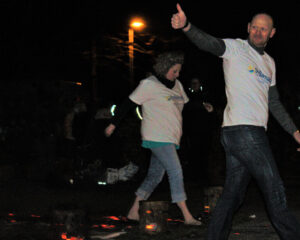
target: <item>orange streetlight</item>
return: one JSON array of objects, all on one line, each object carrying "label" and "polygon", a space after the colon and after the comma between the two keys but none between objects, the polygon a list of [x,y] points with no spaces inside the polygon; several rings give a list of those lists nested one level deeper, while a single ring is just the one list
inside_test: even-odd
[{"label": "orange streetlight", "polygon": [[130,77],[130,84],[133,85],[134,81],[134,30],[142,30],[145,26],[145,24],[143,20],[139,18],[136,18],[131,20],[129,29],[128,33],[129,41],[129,59]]}]

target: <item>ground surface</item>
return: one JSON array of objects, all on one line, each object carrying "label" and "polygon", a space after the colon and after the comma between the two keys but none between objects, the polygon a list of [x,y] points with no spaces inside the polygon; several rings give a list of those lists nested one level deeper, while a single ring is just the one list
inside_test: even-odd
[{"label": "ground surface", "polygon": [[[58,209],[71,210],[83,210],[86,214],[85,221],[80,222],[77,237],[88,239],[102,239],[109,234],[115,234],[114,239],[126,240],[133,239],[176,239],[180,240],[191,239],[203,239],[207,228],[206,222],[200,227],[185,226],[182,222],[180,213],[175,205],[171,203],[168,213],[169,220],[167,231],[163,233],[152,235],[140,231],[138,223],[124,221],[124,218],[134,197],[134,192],[140,181],[131,181],[100,187],[91,184],[73,185],[48,184],[32,182],[19,179],[0,184],[0,199],[1,203],[0,212],[0,239],[11,240],[19,239],[32,240],[41,239],[45,240],[60,239],[73,239],[69,236],[62,235],[65,231],[65,225],[56,221],[52,212]],[[267,217],[262,199],[256,186],[253,182],[249,187],[244,203],[234,219],[230,240],[255,240],[259,239],[268,240],[279,240]],[[294,212],[300,221],[300,177],[293,173],[284,172],[283,176],[286,187],[287,196],[290,209]],[[186,190],[188,197],[188,205],[194,215],[205,217],[203,209],[203,187],[197,183],[186,181]],[[151,200],[170,201],[168,184],[165,179],[153,195]]]}]

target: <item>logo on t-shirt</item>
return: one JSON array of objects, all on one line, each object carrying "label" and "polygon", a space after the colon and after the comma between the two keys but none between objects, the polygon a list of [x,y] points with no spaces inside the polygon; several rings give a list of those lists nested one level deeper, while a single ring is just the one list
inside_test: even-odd
[{"label": "logo on t-shirt", "polygon": [[267,76],[260,70],[255,67],[254,67],[251,65],[248,66],[248,71],[251,73],[255,74],[258,78],[258,82],[259,80],[260,82],[270,84],[271,82],[271,78]]},{"label": "logo on t-shirt", "polygon": [[178,107],[180,108],[184,103],[184,98],[182,96],[178,96],[174,95],[172,96],[166,96],[165,99],[169,102],[173,102],[171,103]]},{"label": "logo on t-shirt", "polygon": [[175,101],[183,101],[184,100],[182,96],[167,96],[166,99],[168,101],[172,101],[170,100]]},{"label": "logo on t-shirt", "polygon": [[248,70],[250,73],[254,73],[255,72],[255,68],[251,65],[248,66]]}]

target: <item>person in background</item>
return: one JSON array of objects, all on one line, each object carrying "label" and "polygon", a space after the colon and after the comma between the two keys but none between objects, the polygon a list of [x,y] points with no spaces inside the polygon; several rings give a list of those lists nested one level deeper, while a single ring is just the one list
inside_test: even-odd
[{"label": "person in background", "polygon": [[182,167],[176,150],[179,146],[182,133],[182,111],[184,104],[188,102],[188,98],[181,83],[178,79],[184,60],[184,55],[180,52],[165,52],[158,56],[153,67],[154,73],[141,81],[137,87],[124,102],[119,112],[105,130],[105,135],[110,136],[128,111],[138,105],[142,106],[143,119],[141,125],[142,147],[150,149],[152,153],[149,167],[147,175],[143,182],[137,190],[135,200],[127,216],[131,220],[139,220],[139,201],[148,199],[151,194],[161,181],[165,173],[167,173],[171,191],[172,202],[177,204],[183,215],[185,224],[192,225],[201,225],[201,221],[196,220],[190,212],[186,204],[186,195],[184,187]]},{"label": "person in background", "polygon": [[188,176],[194,181],[198,182],[202,184],[207,185],[209,181],[208,170],[208,160],[211,148],[212,139],[215,122],[214,115],[214,107],[210,102],[207,89],[198,77],[191,77],[190,84],[187,93],[189,98],[189,102],[185,106],[183,113],[183,136],[186,142],[188,153],[187,152],[188,158],[187,163]]},{"label": "person in background", "polygon": [[213,212],[209,225],[206,240],[221,240],[228,239],[232,223],[233,215],[242,203],[250,180],[254,178],[263,195],[271,222],[282,240],[300,240],[300,226],[298,220],[288,209],[284,186],[278,171],[266,134],[269,109],[283,128],[300,144],[300,134],[297,128],[279,100],[278,92],[276,88],[276,73],[274,59],[265,52],[266,45],[276,32],[273,19],[269,14],[263,13],[256,14],[248,25],[248,39],[222,39],[211,36],[190,23],[181,7],[177,3],[177,12],[171,17],[171,24],[174,29],[181,29],[192,42],[200,49],[211,53],[223,59],[223,67],[227,100],[227,104],[224,111],[221,140],[226,153],[226,178],[223,192]]}]

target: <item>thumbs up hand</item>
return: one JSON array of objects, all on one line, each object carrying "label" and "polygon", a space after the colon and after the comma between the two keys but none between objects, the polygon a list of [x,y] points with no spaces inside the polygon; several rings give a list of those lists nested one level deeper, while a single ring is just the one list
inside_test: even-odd
[{"label": "thumbs up hand", "polygon": [[187,18],[184,12],[179,4],[177,3],[176,7],[178,12],[174,14],[173,15],[171,19],[171,24],[174,29],[180,29],[184,27],[187,21]]}]

